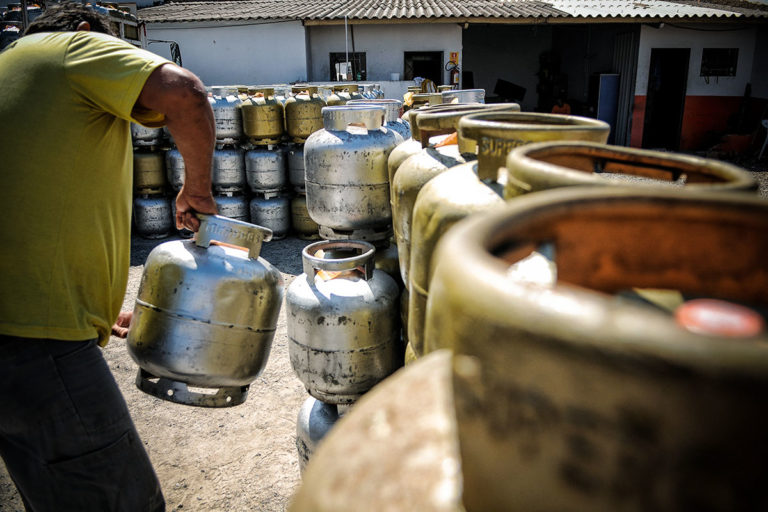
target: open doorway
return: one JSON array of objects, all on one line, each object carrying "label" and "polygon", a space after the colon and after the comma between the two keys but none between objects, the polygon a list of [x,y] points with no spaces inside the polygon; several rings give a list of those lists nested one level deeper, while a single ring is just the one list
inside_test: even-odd
[{"label": "open doorway", "polygon": [[642,147],[673,150],[679,150],[690,56],[690,49],[682,48],[671,48],[665,49],[653,48],[651,53]]},{"label": "open doorway", "polygon": [[437,85],[443,84],[443,52],[439,51],[434,51],[430,52],[404,52],[404,80],[412,80],[416,77],[420,77],[428,79],[432,81]]}]

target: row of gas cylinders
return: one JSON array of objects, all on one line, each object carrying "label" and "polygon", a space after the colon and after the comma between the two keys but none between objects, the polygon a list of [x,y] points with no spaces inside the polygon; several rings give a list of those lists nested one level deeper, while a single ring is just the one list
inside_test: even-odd
[{"label": "row of gas cylinders", "polygon": [[[403,283],[407,283],[408,366],[364,397],[323,441],[306,470],[291,511],[337,511],[387,508],[431,511],[584,510],[751,510],[768,503],[766,451],[761,440],[768,418],[761,406],[768,390],[767,319],[768,309],[768,202],[753,196],[758,186],[745,170],[710,159],[605,145],[609,127],[596,119],[519,112],[515,105],[453,106],[413,110],[410,119],[414,136],[389,155],[391,209]],[[435,134],[457,132],[456,144],[441,143]]]},{"label": "row of gas cylinders", "polygon": [[[608,125],[589,118],[519,112],[518,105],[453,104],[409,110],[412,139],[400,142],[385,129],[383,108],[372,106],[325,107],[324,128],[308,138],[304,150],[308,210],[325,241],[303,251],[304,273],[292,283],[286,297],[291,364],[313,399],[307,409],[357,402],[314,452],[291,510],[413,509],[418,510],[753,510],[766,503],[764,434],[768,419],[761,406],[767,389],[765,317],[768,306],[768,203],[752,196],[757,186],[746,171],[703,158],[607,146]],[[148,259],[128,345],[141,370],[137,383],[157,396],[200,405],[242,404],[246,390],[265,363],[282,297],[279,279],[257,255],[268,229],[207,217],[195,241]],[[396,309],[375,316],[366,298],[397,308],[397,280],[378,272],[394,295],[377,296],[368,277],[377,274],[370,244],[386,242],[393,230],[399,264],[395,274],[406,284],[409,367],[367,392],[402,362],[375,376],[363,371],[376,356],[389,362],[388,340],[402,344],[401,333],[376,328],[396,323]],[[243,368],[244,354],[260,354],[245,378]],[[216,395],[190,392],[188,385],[220,389]],[[224,350],[239,364],[224,368]],[[299,435],[312,428],[299,415]]]}]

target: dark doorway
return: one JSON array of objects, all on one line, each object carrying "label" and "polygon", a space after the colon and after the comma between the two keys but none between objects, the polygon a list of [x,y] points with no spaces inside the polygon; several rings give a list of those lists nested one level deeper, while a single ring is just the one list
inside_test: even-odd
[{"label": "dark doorway", "polygon": [[432,81],[437,85],[443,85],[443,52],[404,52],[404,80],[411,80],[416,77],[420,77],[428,79]]},{"label": "dark doorway", "polygon": [[650,64],[642,147],[675,150],[679,150],[690,54],[690,49],[652,49]]}]

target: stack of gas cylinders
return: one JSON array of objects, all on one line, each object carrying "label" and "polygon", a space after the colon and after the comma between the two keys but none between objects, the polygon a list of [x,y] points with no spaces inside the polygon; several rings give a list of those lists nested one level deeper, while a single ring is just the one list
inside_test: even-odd
[{"label": "stack of gas cylinders", "polygon": [[[399,264],[406,367],[363,396],[315,450],[291,507],[292,511],[412,510],[429,511],[587,510],[751,510],[768,504],[768,449],[762,441],[768,422],[762,403],[768,394],[768,202],[754,196],[758,186],[747,171],[726,163],[695,156],[606,145],[610,126],[599,120],[577,116],[522,112],[515,104],[440,104],[435,95],[408,112],[413,136],[391,150],[388,159],[389,208]],[[340,182],[326,152],[314,154],[307,155],[308,204],[324,238],[366,238],[375,246],[391,225],[380,219],[367,225],[351,221],[378,211],[377,181],[360,179],[341,198],[325,199]],[[325,130],[352,133],[368,121],[333,113]],[[337,182],[316,183],[315,174],[334,176]],[[355,151],[346,151],[342,161],[351,161]]]}]

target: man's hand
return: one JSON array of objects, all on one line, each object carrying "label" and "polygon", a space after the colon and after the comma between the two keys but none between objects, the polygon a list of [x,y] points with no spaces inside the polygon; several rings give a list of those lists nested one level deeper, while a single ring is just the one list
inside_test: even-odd
[{"label": "man's hand", "polygon": [[188,193],[183,186],[176,199],[176,225],[177,229],[186,228],[197,233],[200,225],[199,219],[195,216],[195,212],[207,214],[217,214],[217,207],[211,194],[198,196]]},{"label": "man's hand", "polygon": [[132,311],[124,311],[119,314],[117,319],[111,330],[113,335],[120,338],[126,338],[128,334],[133,314]]}]

